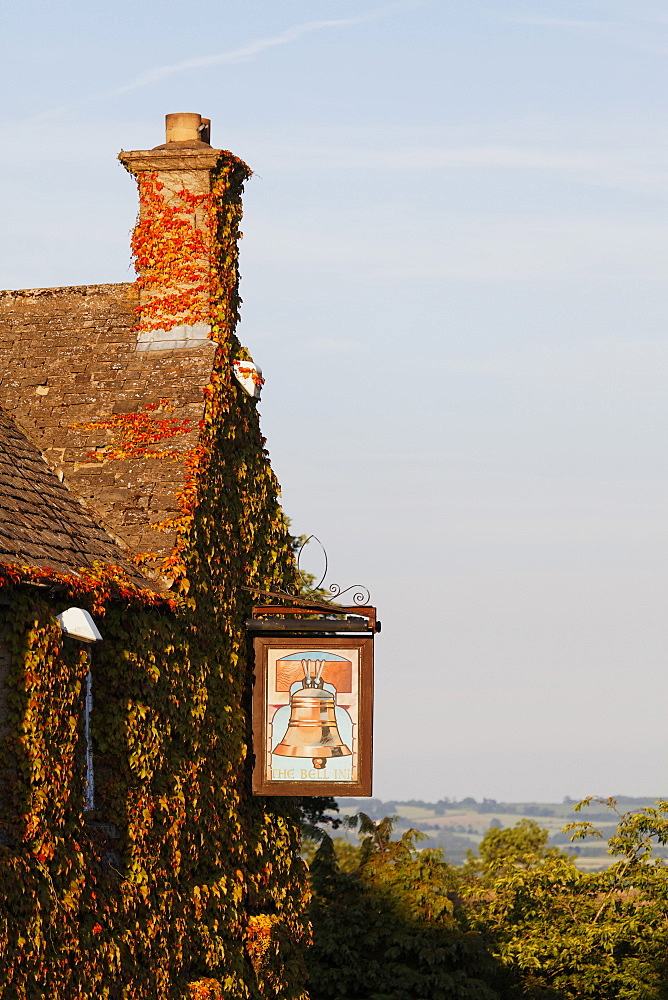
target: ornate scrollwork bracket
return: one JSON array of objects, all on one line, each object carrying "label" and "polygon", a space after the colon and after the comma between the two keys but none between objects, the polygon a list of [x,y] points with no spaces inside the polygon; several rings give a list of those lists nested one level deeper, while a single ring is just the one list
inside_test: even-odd
[{"label": "ornate scrollwork bracket", "polygon": [[[369,606],[371,599],[369,589],[362,585],[354,584],[344,588],[335,583],[323,586],[328,570],[328,559],[325,547],[317,536],[310,534],[301,545],[297,553],[297,568],[303,583],[302,594],[312,593],[316,594],[325,590],[330,591],[326,598],[336,599],[350,593],[349,601],[354,605],[361,606]],[[304,572],[301,567],[301,559],[305,546],[314,540],[319,545],[324,557],[324,571],[318,582],[314,585],[306,580]]]},{"label": "ornate scrollwork bracket", "polygon": [[[247,626],[255,631],[270,628],[283,630],[341,632],[360,631],[360,623],[365,620],[362,631],[380,632],[380,624],[377,620],[376,608],[371,606],[369,589],[361,585],[353,585],[343,589],[337,584],[331,584],[325,590],[322,586],[327,573],[328,565],[327,554],[320,540],[312,534],[301,545],[297,554],[297,567],[303,584],[297,594],[282,590],[270,591],[248,585],[241,588],[259,597],[270,598],[282,602],[253,608],[253,619],[247,621]],[[313,584],[314,576],[305,574],[300,565],[300,560],[304,547],[311,540],[317,541],[323,552],[325,563],[324,573],[317,583]],[[348,606],[335,603],[328,598],[341,597],[350,594]]]}]

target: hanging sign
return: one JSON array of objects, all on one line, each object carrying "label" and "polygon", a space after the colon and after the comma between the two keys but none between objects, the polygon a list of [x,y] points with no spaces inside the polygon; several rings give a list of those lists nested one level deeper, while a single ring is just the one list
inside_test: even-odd
[{"label": "hanging sign", "polygon": [[[253,792],[262,795],[318,795],[367,796],[371,794],[373,676],[373,635],[298,635],[298,626],[292,635],[258,635],[254,638],[255,678],[253,701],[253,733],[255,758]],[[338,623],[332,622],[328,625],[333,630]]]}]

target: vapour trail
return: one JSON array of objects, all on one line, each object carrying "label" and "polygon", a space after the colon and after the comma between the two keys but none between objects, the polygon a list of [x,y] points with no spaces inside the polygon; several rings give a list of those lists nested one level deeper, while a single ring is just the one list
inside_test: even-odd
[{"label": "vapour trail", "polygon": [[217,65],[232,64],[246,61],[271,48],[288,44],[308,34],[329,28],[350,26],[368,22],[388,15],[394,10],[423,5],[419,3],[397,3],[350,18],[311,21],[294,26],[275,36],[256,39],[238,49],[227,52],[190,58],[171,65],[154,68],[146,71],[127,84],[110,92],[108,96],[113,96],[134,90],[183,71]]},{"label": "vapour trail", "polygon": [[128,93],[184,71],[247,61],[269,49],[289,44],[309,34],[330,28],[353,26],[385,17],[396,11],[414,8],[428,5],[432,0],[406,0],[371,10],[351,18],[316,20],[293,26],[275,36],[256,39],[237,49],[221,53],[195,57],[172,64],[147,70],[123,86],[95,94],[74,103],[57,107],[23,120],[22,125],[33,123],[59,115],[99,100]]}]

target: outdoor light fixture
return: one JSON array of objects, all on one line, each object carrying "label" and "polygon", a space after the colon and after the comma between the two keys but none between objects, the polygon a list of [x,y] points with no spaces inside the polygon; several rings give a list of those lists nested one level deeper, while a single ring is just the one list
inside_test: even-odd
[{"label": "outdoor light fixture", "polygon": [[238,383],[247,395],[256,402],[260,399],[261,389],[264,382],[262,374],[261,368],[251,360],[242,359],[237,359],[232,362],[232,371],[235,378]]},{"label": "outdoor light fixture", "polygon": [[57,616],[58,621],[63,632],[70,637],[78,639],[83,642],[90,643],[102,641],[102,636],[90,614],[86,610],[72,606]]},{"label": "outdoor light fixture", "polygon": [[[63,633],[68,636],[88,644],[102,641],[102,636],[89,612],[82,608],[72,607],[67,609],[56,617]],[[84,809],[91,812],[94,808],[94,777],[92,747],[90,728],[90,718],[93,704],[92,693],[91,651],[87,648],[86,653],[88,664],[88,669],[86,681],[86,692],[84,722],[84,729],[86,749],[86,772]]]}]

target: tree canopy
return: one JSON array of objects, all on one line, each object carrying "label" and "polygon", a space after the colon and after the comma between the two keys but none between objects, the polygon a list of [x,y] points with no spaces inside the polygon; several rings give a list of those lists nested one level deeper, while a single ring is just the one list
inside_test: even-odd
[{"label": "tree canopy", "polygon": [[[617,820],[617,833],[609,840],[610,866],[599,872],[580,871],[569,854],[548,844],[548,834],[534,820],[522,819],[512,828],[490,827],[479,846],[479,852],[458,868],[445,862],[440,850],[420,849],[416,830],[393,841],[391,817],[375,823],[363,814],[355,818],[362,839],[358,846],[325,835],[311,862],[313,945],[310,958],[311,1000],[586,1000],[668,1000],[668,869],[663,859],[653,857],[654,846],[668,842],[668,801],[622,814],[614,799],[588,799],[574,807],[579,811],[594,802],[604,805]],[[574,822],[568,828],[572,839],[602,836],[589,822]]]}]

